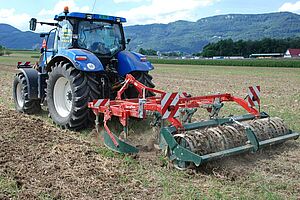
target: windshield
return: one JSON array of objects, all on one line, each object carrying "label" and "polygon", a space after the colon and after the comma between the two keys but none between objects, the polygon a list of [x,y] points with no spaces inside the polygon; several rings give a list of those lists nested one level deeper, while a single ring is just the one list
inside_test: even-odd
[{"label": "windshield", "polygon": [[78,34],[78,46],[89,50],[92,52],[101,54],[109,56],[114,54],[120,50],[122,49],[122,38],[120,28],[118,24],[113,24],[105,22],[89,21],[81,21],[80,23],[79,21]]}]

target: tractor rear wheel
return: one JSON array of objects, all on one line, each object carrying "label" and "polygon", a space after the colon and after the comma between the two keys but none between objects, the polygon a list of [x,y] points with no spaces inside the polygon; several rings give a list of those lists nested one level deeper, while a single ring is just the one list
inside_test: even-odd
[{"label": "tractor rear wheel", "polygon": [[[147,72],[136,71],[131,73],[131,75],[133,75],[136,80],[148,87],[153,88],[155,87],[155,85],[152,81],[153,77]],[[137,90],[133,87],[135,86],[129,86],[127,90],[125,92],[126,98],[137,98],[139,94]],[[146,93],[146,97],[150,97],[155,95],[151,92],[147,91]]]},{"label": "tractor rear wheel", "polygon": [[88,127],[91,123],[93,118],[92,113],[88,108],[88,102],[101,96],[100,91],[99,82],[96,77],[95,73],[88,73],[80,71],[74,68],[72,64],[68,62],[61,61],[54,66],[49,74],[49,78],[47,84],[47,102],[50,116],[54,122],[56,124],[63,128],[67,128],[75,130],[79,130]]},{"label": "tractor rear wheel", "polygon": [[13,96],[15,104],[15,107],[18,112],[22,112],[27,114],[31,114],[38,113],[41,109],[40,100],[31,100],[29,99],[29,95],[28,88],[29,86],[25,77],[23,73],[20,73],[16,75],[13,83]]}]

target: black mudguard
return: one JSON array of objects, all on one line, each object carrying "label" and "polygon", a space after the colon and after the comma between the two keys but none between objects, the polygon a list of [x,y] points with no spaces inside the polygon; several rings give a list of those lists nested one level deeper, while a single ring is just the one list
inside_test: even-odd
[{"label": "black mudguard", "polygon": [[38,90],[39,92],[39,86],[38,82],[39,76],[39,72],[36,70],[32,68],[19,68],[20,73],[23,73],[26,79],[28,86],[28,90],[29,96],[27,97],[31,100],[35,99],[39,99]]}]

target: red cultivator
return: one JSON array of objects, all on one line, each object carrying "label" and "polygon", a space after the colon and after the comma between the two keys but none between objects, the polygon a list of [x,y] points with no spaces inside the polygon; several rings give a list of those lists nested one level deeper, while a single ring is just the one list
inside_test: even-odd
[{"label": "red cultivator", "polygon": [[[277,118],[271,118],[265,113],[260,113],[254,106],[260,104],[259,99],[259,87],[253,87],[249,89],[248,101],[230,94],[221,94],[205,96],[192,97],[185,93],[167,93],[163,91],[147,87],[139,82],[132,75],[127,75],[124,85],[119,89],[116,100],[102,99],[93,101],[88,104],[97,117],[96,122],[97,128],[99,123],[99,116],[104,114],[104,125],[105,131],[103,134],[105,145],[115,151],[123,153],[137,153],[138,149],[130,144],[125,140],[128,135],[128,126],[129,118],[135,118],[146,119],[150,114],[156,116],[154,125],[160,126],[161,130],[157,141],[162,149],[167,149],[169,158],[173,161],[178,168],[185,168],[193,164],[197,166],[204,162],[221,157],[240,153],[248,151],[256,152],[259,148],[270,145],[283,142],[289,139],[295,139],[299,137],[299,133],[294,133],[288,129],[281,119]],[[217,117],[225,102],[235,102],[247,111],[249,114],[235,117],[221,118]],[[108,127],[107,123],[113,116],[119,117],[120,122],[124,128],[123,132],[125,139],[120,139],[120,134],[114,134]],[[210,120],[191,123],[193,114],[198,110],[195,108],[204,108],[209,112]],[[139,93],[139,98],[135,99],[121,99],[122,95],[129,85],[133,85]],[[155,94],[156,96],[146,97],[150,94]]]}]

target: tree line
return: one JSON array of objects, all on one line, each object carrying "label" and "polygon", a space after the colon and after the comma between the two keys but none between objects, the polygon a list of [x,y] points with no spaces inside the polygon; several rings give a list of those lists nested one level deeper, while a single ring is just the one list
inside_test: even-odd
[{"label": "tree line", "polygon": [[[210,43],[204,47],[202,52],[196,53],[192,55],[196,56],[210,57],[217,56],[239,56],[248,57],[252,54],[271,53],[285,53],[287,49],[292,48],[300,48],[300,37],[294,37],[296,38],[276,39],[267,38],[260,40],[242,40],[234,41],[230,39],[221,40],[215,43]],[[140,48],[138,52],[145,55],[149,55],[156,56],[158,51],[151,49],[146,49]],[[181,52],[161,52],[160,54],[163,56],[181,56],[184,54]]]},{"label": "tree line", "polygon": [[157,51],[156,51],[152,49],[146,49],[140,48],[138,52],[141,54],[145,55],[156,56],[157,55]]},{"label": "tree line", "polygon": [[11,51],[7,49],[3,46],[0,45],[0,56],[6,55],[10,55],[11,53]]},{"label": "tree line", "polygon": [[159,52],[153,49],[145,49],[141,48],[137,51],[141,54],[151,56],[157,56],[159,54],[163,56],[174,57],[179,57],[184,55],[184,53],[178,51],[164,52]]},{"label": "tree line", "polygon": [[239,56],[248,57],[252,54],[269,53],[285,53],[287,49],[292,48],[300,48],[300,37],[295,37],[297,38],[275,39],[267,38],[260,40],[255,41],[251,40],[246,40],[248,41],[242,40],[234,41],[231,39],[221,40],[216,43],[210,43],[204,47],[202,52],[197,54],[204,57],[223,56]]}]

